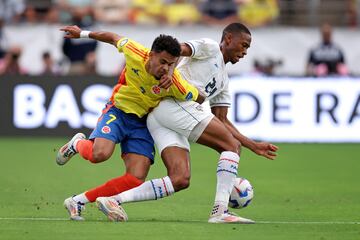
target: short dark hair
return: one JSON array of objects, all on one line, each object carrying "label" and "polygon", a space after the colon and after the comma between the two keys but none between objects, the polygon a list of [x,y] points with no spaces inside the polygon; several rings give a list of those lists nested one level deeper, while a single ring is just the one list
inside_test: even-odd
[{"label": "short dark hair", "polygon": [[251,34],[248,28],[244,25],[240,23],[232,23],[228,25],[224,28],[222,35],[221,41],[223,41],[226,34],[231,33],[245,33],[251,35]]},{"label": "short dark hair", "polygon": [[151,50],[152,51],[159,53],[163,51],[165,51],[175,57],[179,57],[181,52],[181,48],[180,44],[177,39],[171,36],[163,34],[159,35],[154,41],[152,45]]}]

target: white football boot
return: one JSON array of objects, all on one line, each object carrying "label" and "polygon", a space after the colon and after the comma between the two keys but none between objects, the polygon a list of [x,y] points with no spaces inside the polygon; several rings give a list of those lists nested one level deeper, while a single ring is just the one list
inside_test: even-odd
[{"label": "white football boot", "polygon": [[256,222],[255,221],[238,216],[235,214],[228,211],[227,207],[226,207],[219,205],[215,205],[213,209],[209,219],[208,222],[211,223],[225,223],[244,224],[253,224]]},{"label": "white football boot", "polygon": [[76,153],[77,155],[77,151],[75,151],[74,144],[75,140],[80,139],[86,139],[86,136],[82,133],[76,133],[71,140],[63,146],[61,147],[57,154],[56,161],[58,165],[63,165],[67,163]]},{"label": "white football boot", "polygon": [[82,217],[81,216],[81,211],[84,210],[85,210],[85,208],[84,204],[80,203],[81,202],[76,202],[72,197],[68,197],[70,198],[65,199],[64,204],[64,206],[67,210],[70,216],[70,219],[73,220],[80,221],[85,219]]},{"label": "white football boot", "polygon": [[125,211],[117,200],[111,197],[98,197],[96,200],[96,204],[99,210],[105,214],[108,218],[110,221],[119,222],[124,222],[128,220],[128,217]]}]

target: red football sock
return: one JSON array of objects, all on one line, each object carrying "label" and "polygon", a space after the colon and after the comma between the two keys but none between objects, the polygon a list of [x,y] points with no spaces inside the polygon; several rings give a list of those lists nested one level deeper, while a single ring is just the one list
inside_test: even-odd
[{"label": "red football sock", "polygon": [[125,175],[112,179],[100,186],[90,190],[85,193],[85,195],[90,202],[94,202],[95,201],[97,197],[105,197],[112,196],[141,185],[143,182],[130,174],[126,173]]},{"label": "red football sock", "polygon": [[93,162],[93,146],[94,142],[90,140],[85,140],[85,139],[83,140],[79,140],[77,144],[76,143],[76,148],[78,152],[83,158],[92,162]]}]

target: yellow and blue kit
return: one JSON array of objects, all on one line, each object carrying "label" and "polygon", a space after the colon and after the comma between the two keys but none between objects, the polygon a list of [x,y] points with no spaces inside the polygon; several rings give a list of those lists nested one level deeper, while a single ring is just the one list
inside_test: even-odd
[{"label": "yellow and blue kit", "polygon": [[126,65],[120,76],[117,84],[113,89],[112,95],[108,103],[104,109],[103,113],[89,139],[99,138],[99,137],[108,139],[116,143],[121,143],[122,154],[129,153],[135,153],[146,156],[153,162],[154,156],[154,143],[146,125],[146,115],[165,97],[173,97],[180,100],[196,100],[198,96],[198,90],[181,77],[180,74],[176,68],[172,77],[173,83],[169,89],[163,89],[158,86],[159,82],[155,77],[146,71],[145,66],[149,58],[150,50],[138,43],[128,38],[124,37],[119,40],[117,44],[118,51],[124,53]]}]

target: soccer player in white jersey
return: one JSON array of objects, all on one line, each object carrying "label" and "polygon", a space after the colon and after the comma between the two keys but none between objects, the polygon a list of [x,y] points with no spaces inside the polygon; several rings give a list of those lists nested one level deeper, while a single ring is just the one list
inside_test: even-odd
[{"label": "soccer player in white jersey", "polygon": [[162,178],[150,180],[137,187],[112,197],[100,197],[96,199],[99,209],[113,221],[122,221],[128,218],[124,210],[120,205],[127,202],[154,200],[168,196],[189,186],[190,174],[189,140],[211,147],[220,153],[217,170],[217,182],[215,200],[209,219],[209,223],[255,223],[252,220],[237,216],[228,212],[228,203],[237,173],[241,144],[257,154],[272,160],[276,157],[277,146],[266,142],[256,142],[242,135],[227,118],[227,112],[231,102],[228,87],[229,79],[225,69],[226,63],[230,62],[234,64],[244,57],[251,43],[251,33],[242,23],[232,23],[224,29],[220,45],[211,39],[203,39],[185,42],[181,46],[182,50],[181,55],[189,57],[183,59],[178,66],[181,75],[205,94],[210,103],[212,113],[203,111],[202,106],[195,102],[185,102],[170,98],[161,101],[159,105],[148,116],[147,125],[160,153],[169,175]]}]

